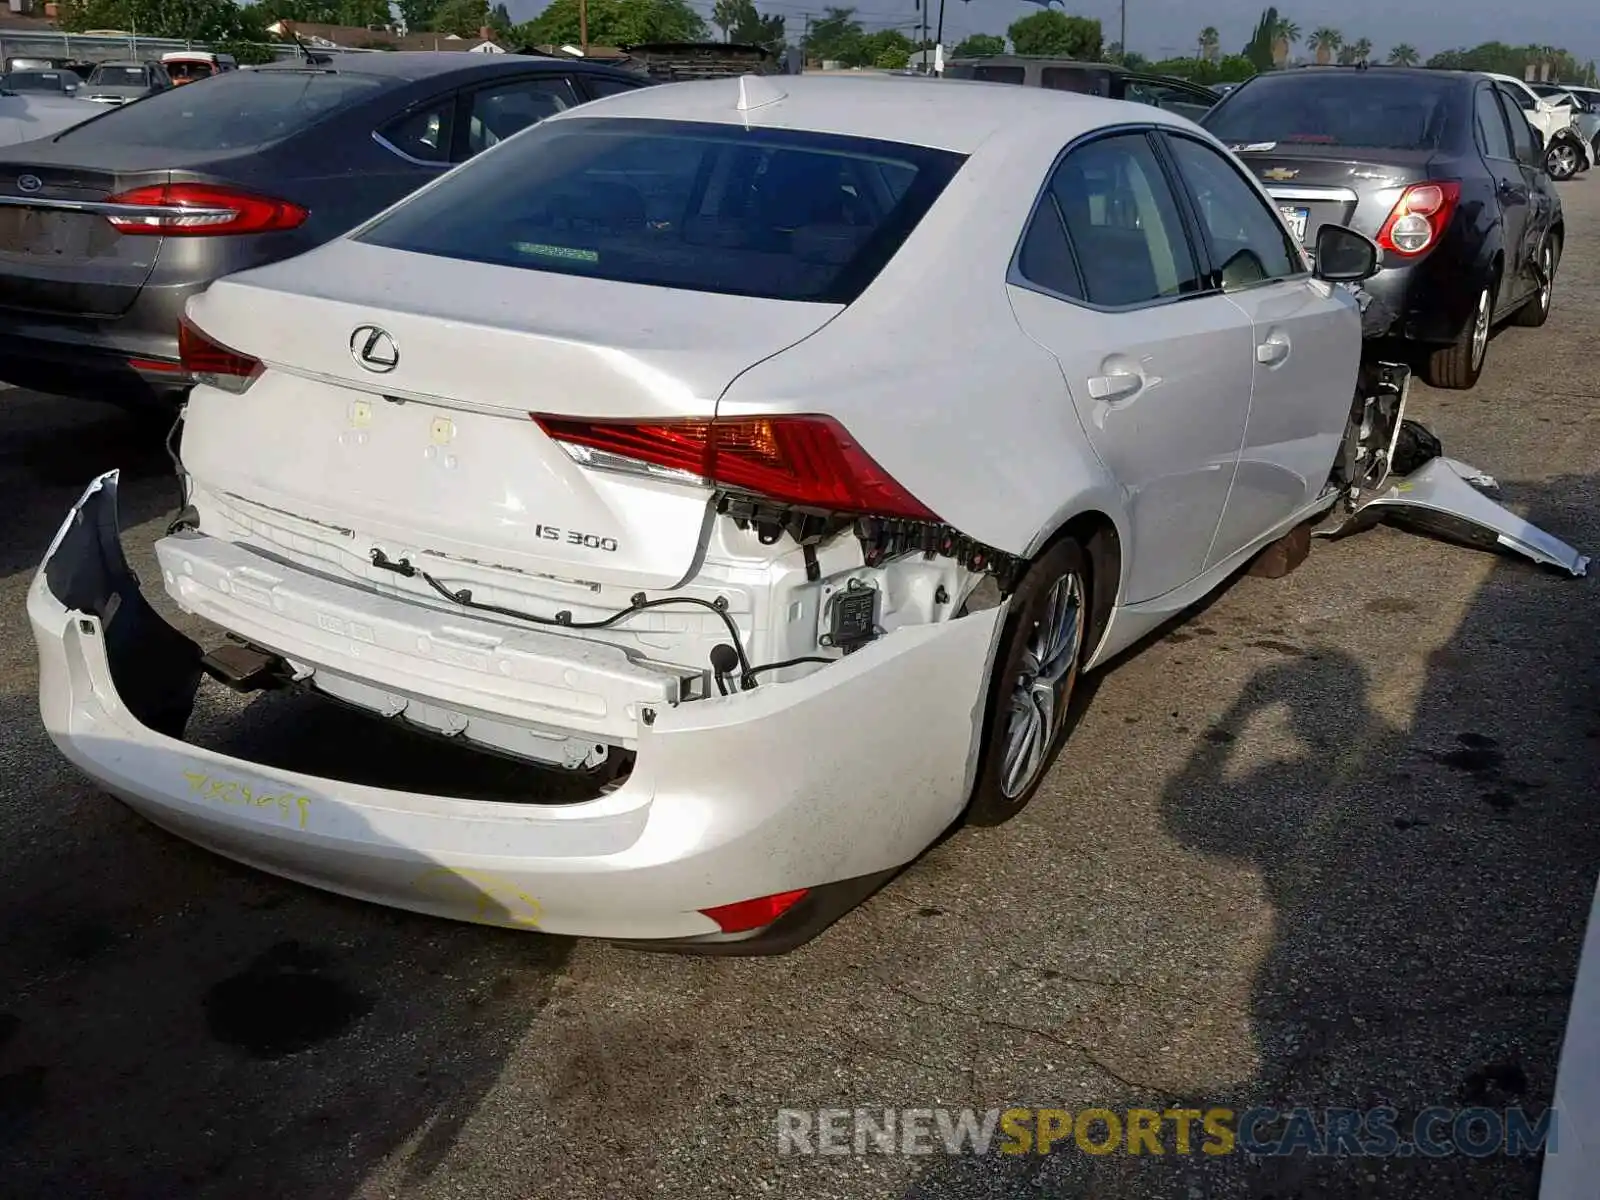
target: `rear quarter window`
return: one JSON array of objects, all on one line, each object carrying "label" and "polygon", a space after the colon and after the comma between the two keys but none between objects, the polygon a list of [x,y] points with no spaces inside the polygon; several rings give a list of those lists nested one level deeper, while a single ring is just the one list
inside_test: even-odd
[{"label": "rear quarter window", "polygon": [[878,274],[926,213],[965,159],[951,152],[840,136],[698,123],[577,117],[543,123],[455,171],[355,236],[366,243],[449,258],[637,284],[791,300],[848,303]]},{"label": "rear quarter window", "polygon": [[366,98],[383,85],[371,77],[309,71],[267,69],[232,73],[211,79],[206,87],[181,87],[158,93],[62,133],[57,139],[79,147],[138,145],[202,151],[227,151],[271,143],[291,135],[347,105]]}]

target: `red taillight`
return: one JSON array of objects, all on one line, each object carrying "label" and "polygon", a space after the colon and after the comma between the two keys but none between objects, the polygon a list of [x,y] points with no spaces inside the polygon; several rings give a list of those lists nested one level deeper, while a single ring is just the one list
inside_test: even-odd
[{"label": "red taillight", "polygon": [[309,216],[308,210],[287,201],[211,185],[180,183],[137,188],[109,198],[109,203],[147,208],[148,212],[107,215],[107,220],[123,234],[174,236],[212,236],[284,231],[299,227]]},{"label": "red taillight", "polygon": [[816,415],[651,422],[589,421],[533,413],[542,430],[584,465],[707,482],[725,488],[749,492],[777,501],[823,510],[937,521],[937,517],[886,472],[830,417]]},{"label": "red taillight", "polygon": [[702,910],[702,914],[711,918],[724,933],[739,933],[757,929],[771,924],[805,897],[810,889],[800,889]]},{"label": "red taillight", "polygon": [[182,367],[199,382],[238,394],[247,390],[264,369],[259,360],[235,351],[212,340],[185,317],[180,319],[178,333],[179,353]]},{"label": "red taillight", "polygon": [[1460,184],[1455,182],[1433,182],[1406,187],[1378,235],[1377,244],[1384,250],[1408,257],[1420,254],[1437,243],[1447,226],[1460,197]]}]

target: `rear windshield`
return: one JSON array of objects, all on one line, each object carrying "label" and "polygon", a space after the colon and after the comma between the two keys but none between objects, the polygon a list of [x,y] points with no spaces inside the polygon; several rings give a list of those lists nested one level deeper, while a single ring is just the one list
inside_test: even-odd
[{"label": "rear windshield", "polygon": [[102,67],[95,68],[91,75],[91,82],[105,86],[145,86],[148,82],[147,72],[142,68],[134,67]]},{"label": "rear windshield", "polygon": [[1459,84],[1453,79],[1430,80],[1421,76],[1387,77],[1380,71],[1350,71],[1309,72],[1291,71],[1259,76],[1211,109],[1202,122],[1219,139],[1232,146],[1269,142],[1392,149],[1429,150],[1441,146]]},{"label": "rear windshield", "polygon": [[0,77],[0,86],[10,87],[15,90],[47,90],[60,91],[65,90],[62,74],[55,72],[14,72]]},{"label": "rear windshield", "polygon": [[227,73],[210,81],[205,88],[182,87],[164,91],[65,131],[57,139],[79,147],[138,145],[202,151],[227,151],[271,143],[298,131],[346,103],[363,97],[382,85],[374,77],[282,69]]},{"label": "rear windshield", "polygon": [[463,166],[356,236],[366,243],[450,258],[638,284],[789,300],[849,303],[871,282],[928,210],[965,158],[950,152],[842,136],[709,124],[627,119],[569,118],[543,122]]}]

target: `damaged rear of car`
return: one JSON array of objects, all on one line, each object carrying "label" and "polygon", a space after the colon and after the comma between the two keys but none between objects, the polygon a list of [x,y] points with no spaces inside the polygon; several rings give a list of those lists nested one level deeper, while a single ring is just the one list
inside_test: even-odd
[{"label": "damaged rear of car", "polygon": [[[114,476],[95,482],[65,527],[29,600],[37,638],[76,667],[51,670],[42,701],[47,726],[77,763],[157,822],[234,858],[352,895],[449,916],[628,939],[776,947],[813,932],[922,850],[958,815],[970,786],[975,725],[1001,608],[967,601],[1007,559],[953,534],[832,416],[740,406],[737,379],[833,322],[908,238],[963,162],[955,153],[840,136],[568,120],[534,156],[496,148],[469,187],[435,186],[365,229],[308,256],[221,281],[192,303],[180,334],[185,365],[201,382],[188,403],[181,448],[188,504],[155,548],[167,593],[184,609],[224,628],[231,641],[207,655],[161,622],[139,594],[117,547]],[[293,685],[492,753],[588,778],[591,798],[576,803],[496,805],[359,787],[221,758],[180,740],[202,674],[242,691]],[[652,228],[681,218],[604,170],[629,155],[656,154],[664,173],[695,164],[716,196],[688,255],[652,252]],[[859,202],[849,217],[809,210],[818,189],[837,197],[841,175]],[[918,779],[904,779],[905,756],[880,753],[884,739],[918,739]],[[805,227],[778,246],[755,243],[773,227]],[[908,807],[887,802],[910,788],[924,799]],[[420,267],[427,288],[398,286]]]}]

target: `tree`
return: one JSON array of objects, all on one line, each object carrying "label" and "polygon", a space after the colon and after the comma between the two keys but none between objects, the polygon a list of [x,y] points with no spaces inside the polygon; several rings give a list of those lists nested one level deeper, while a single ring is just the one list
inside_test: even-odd
[{"label": "tree", "polygon": [[334,23],[353,27],[388,26],[394,21],[390,9],[389,0],[341,0]]},{"label": "tree", "polygon": [[916,48],[910,39],[897,30],[887,29],[869,35],[862,39],[857,61],[850,64],[856,66],[869,66],[884,70],[902,70],[908,66],[911,55]]},{"label": "tree", "polygon": [[1216,27],[1208,25],[1201,30],[1198,41],[1200,56],[1204,61],[1214,63],[1217,59],[1220,47],[1220,36]]},{"label": "tree", "polygon": [[952,53],[952,57],[964,58],[969,57],[984,57],[1003,54],[1005,50],[1005,39],[999,35],[976,34],[968,37],[956,45]]},{"label": "tree", "polygon": [[435,11],[440,5],[440,0],[395,0],[401,16],[401,21],[408,33],[416,33],[425,31],[431,28]]},{"label": "tree", "polygon": [[1216,66],[1216,78],[1210,82],[1243,82],[1258,73],[1257,69],[1251,59],[1243,55],[1230,55],[1222,58]]},{"label": "tree", "polygon": [[1420,60],[1420,55],[1414,46],[1406,43],[1401,43],[1392,47],[1387,60],[1389,64],[1402,67],[1415,66]]},{"label": "tree", "polygon": [[1062,57],[1093,61],[1102,57],[1102,30],[1099,20],[1069,16],[1047,9],[1038,13],[1018,20],[1009,27],[1008,36],[1017,54]]},{"label": "tree", "polygon": [[1362,38],[1346,45],[1340,53],[1339,60],[1342,64],[1351,65],[1369,63],[1372,57],[1373,49],[1371,40]]},{"label": "tree", "polygon": [[781,54],[787,45],[785,19],[782,15],[762,16],[751,2],[742,6],[741,16],[732,29],[731,37],[735,42],[762,46],[775,55]]},{"label": "tree", "polygon": [[475,37],[481,29],[489,23],[489,0],[444,0],[433,12],[430,27],[431,31],[442,34],[452,34],[462,37]]},{"label": "tree", "polygon": [[[587,23],[588,39],[591,45],[614,46],[661,41],[700,41],[706,38],[706,23],[685,0],[587,0]],[[553,0],[536,19],[516,27],[513,40],[520,44],[555,45],[578,44],[580,37],[578,0]]]},{"label": "tree", "polygon": [[716,0],[711,14],[711,24],[721,31],[725,42],[729,40],[730,31],[739,23],[745,8],[753,9],[753,4],[748,0]]},{"label": "tree", "polygon": [[1327,26],[1316,29],[1312,34],[1308,44],[1315,53],[1318,64],[1326,65],[1332,62],[1335,54],[1344,44],[1343,35],[1336,29]]},{"label": "tree", "polygon": [[859,23],[854,19],[854,8],[829,7],[825,11],[823,17],[813,23],[805,42],[804,49],[807,59],[853,63],[859,59],[865,35]]},{"label": "tree", "polygon": [[241,8],[230,0],[63,0],[58,7],[57,18],[64,30],[77,33],[89,29],[118,29],[149,36],[208,42],[237,38],[252,29],[252,23]]},{"label": "tree", "polygon": [[1273,31],[1273,60],[1275,66],[1282,66],[1287,64],[1292,48],[1301,38],[1301,31],[1299,25],[1286,18],[1279,18]]},{"label": "tree", "polygon": [[1262,14],[1251,38],[1242,52],[1243,56],[1249,59],[1257,71],[1267,71],[1277,65],[1275,61],[1275,46],[1276,32],[1279,24],[1278,13],[1276,7],[1269,7]]}]

